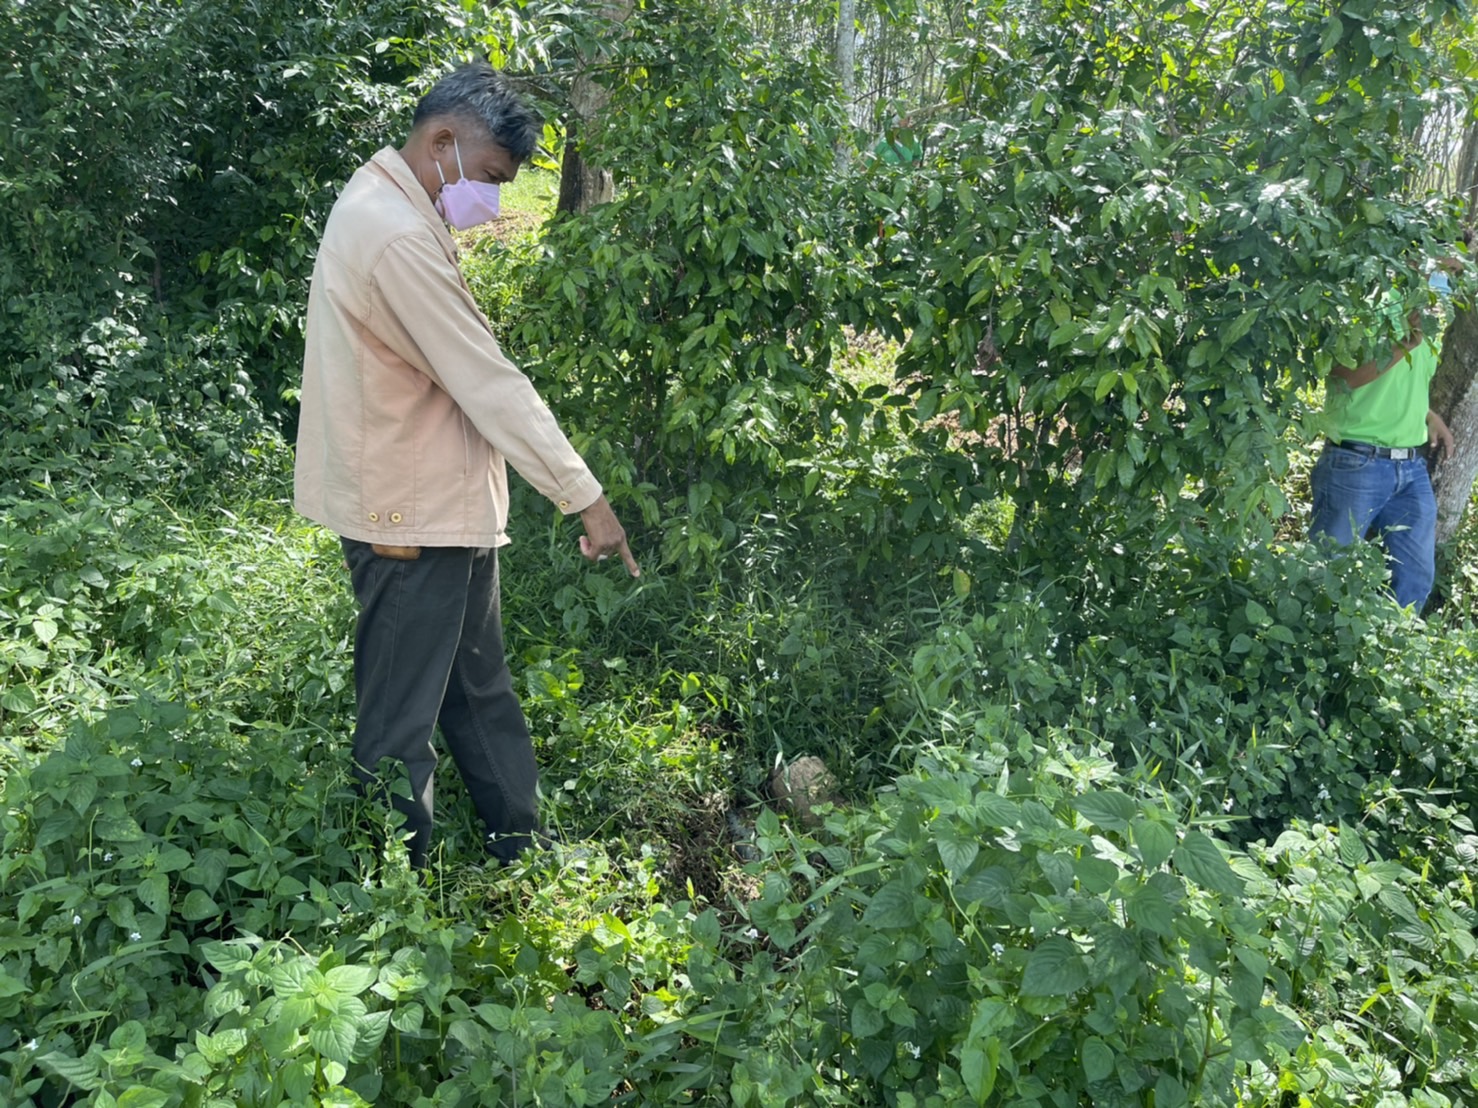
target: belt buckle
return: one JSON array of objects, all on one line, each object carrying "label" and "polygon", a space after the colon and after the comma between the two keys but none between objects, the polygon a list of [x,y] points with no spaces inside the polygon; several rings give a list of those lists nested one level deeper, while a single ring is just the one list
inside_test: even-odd
[{"label": "belt buckle", "polygon": [[1390,453],[1391,460],[1413,460],[1416,456],[1416,448],[1391,448]]}]

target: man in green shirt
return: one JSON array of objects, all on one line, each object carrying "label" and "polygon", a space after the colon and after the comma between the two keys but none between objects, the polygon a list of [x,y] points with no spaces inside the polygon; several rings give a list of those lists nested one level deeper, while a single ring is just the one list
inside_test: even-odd
[{"label": "man in green shirt", "polygon": [[[1374,533],[1381,539],[1391,570],[1393,591],[1398,604],[1422,609],[1435,577],[1436,505],[1426,462],[1427,451],[1436,449],[1443,460],[1452,455],[1453,438],[1443,419],[1429,407],[1429,388],[1439,360],[1438,340],[1425,336],[1419,308],[1406,315],[1406,338],[1387,353],[1357,367],[1337,366],[1331,371],[1325,400],[1329,440],[1312,474],[1313,508],[1310,535],[1325,535],[1344,546]],[[1431,285],[1440,290],[1446,286],[1446,275],[1438,271]]]}]

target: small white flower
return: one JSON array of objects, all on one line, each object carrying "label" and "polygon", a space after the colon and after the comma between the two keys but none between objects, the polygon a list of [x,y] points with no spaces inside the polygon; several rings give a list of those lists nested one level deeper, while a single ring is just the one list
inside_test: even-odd
[{"label": "small white flower", "polygon": [[914,1059],[919,1059],[921,1055],[921,1048],[920,1048],[911,1042],[905,1042],[903,1045],[905,1049],[909,1052]]},{"label": "small white flower", "polygon": [[80,926],[82,923],[82,917],[78,914],[74,914],[72,921],[74,926]]},{"label": "small white flower", "polygon": [[35,1051],[38,1047],[38,1040],[34,1038],[25,1044],[24,1049],[31,1051]]},{"label": "small white flower", "polygon": [[1399,768],[1392,770],[1392,778],[1398,777],[1402,774]]},{"label": "small white flower", "polygon": [[130,761],[130,765],[136,768],[141,767],[143,763],[141,758],[136,757]]},{"label": "small white flower", "polygon": [[1218,716],[1215,720],[1216,725],[1222,725],[1224,722],[1224,717]]},{"label": "small white flower", "polygon": [[1154,721],[1150,721],[1148,726],[1151,731],[1156,731],[1160,728],[1158,722]]},{"label": "small white flower", "polygon": [[1128,700],[1132,703],[1137,703],[1137,695],[1131,694]]},{"label": "small white flower", "polygon": [[1095,696],[1091,696],[1087,698],[1087,703],[1090,707],[1095,706],[1097,702]]},{"label": "small white flower", "polygon": [[745,937],[751,940],[755,940],[759,938],[759,933],[757,929],[752,927],[745,931]]},{"label": "small white flower", "polygon": [[129,935],[129,940],[135,942],[140,941],[142,937],[140,932],[132,931]]},{"label": "small white flower", "polygon": [[367,876],[362,880],[362,888],[369,891],[372,887],[371,877]]},{"label": "small white flower", "polygon": [[1006,949],[1003,944],[999,942],[992,943],[991,949],[993,954],[1000,956],[1004,954]]},{"label": "small white flower", "polygon": [[1317,800],[1324,801],[1331,799],[1331,795],[1326,787],[1321,787],[1316,797]]},{"label": "small white flower", "polygon": [[1232,797],[1227,797],[1223,803],[1223,807],[1224,811],[1229,813],[1232,809],[1234,805],[1234,801]]},{"label": "small white flower", "polygon": [[103,859],[105,863],[112,861],[114,856],[112,852],[108,850],[104,855]]}]

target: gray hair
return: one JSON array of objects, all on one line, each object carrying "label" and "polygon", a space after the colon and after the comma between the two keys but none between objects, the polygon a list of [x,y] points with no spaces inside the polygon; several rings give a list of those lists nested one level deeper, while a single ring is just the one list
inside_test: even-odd
[{"label": "gray hair", "polygon": [[434,118],[449,117],[481,126],[490,138],[521,162],[532,154],[543,132],[543,120],[508,85],[504,78],[485,61],[475,61],[461,66],[438,81],[418,103],[413,118],[413,129]]}]

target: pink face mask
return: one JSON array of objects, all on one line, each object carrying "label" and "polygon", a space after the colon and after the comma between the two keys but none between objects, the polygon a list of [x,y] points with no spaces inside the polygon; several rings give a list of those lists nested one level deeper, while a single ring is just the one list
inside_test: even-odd
[{"label": "pink face mask", "polygon": [[440,162],[436,162],[442,185],[435,202],[436,209],[450,225],[459,230],[465,230],[496,219],[499,213],[499,185],[470,180],[463,172],[459,148],[454,137],[454,149],[460,179],[451,184],[447,184]]}]

